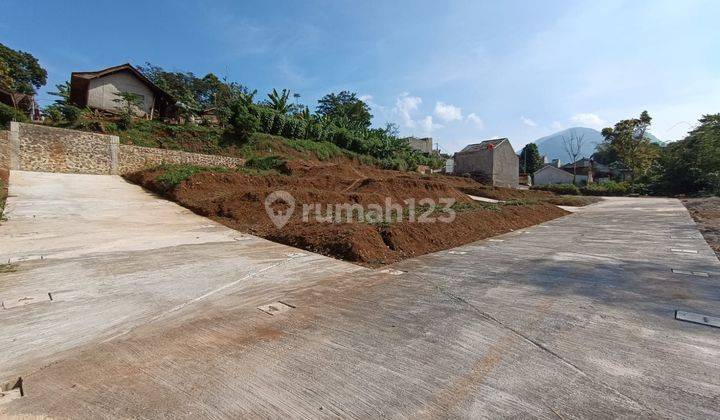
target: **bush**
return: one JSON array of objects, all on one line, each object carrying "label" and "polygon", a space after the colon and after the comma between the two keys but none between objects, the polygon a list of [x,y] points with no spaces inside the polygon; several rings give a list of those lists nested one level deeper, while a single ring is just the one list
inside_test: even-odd
[{"label": "bush", "polygon": [[277,168],[281,166],[284,162],[282,158],[278,156],[269,156],[265,157],[255,157],[251,158],[245,163],[245,167],[265,171],[272,170]]},{"label": "bush", "polygon": [[0,103],[0,127],[4,128],[8,128],[11,121],[23,122],[27,122],[28,120],[27,116],[23,113],[10,106]]},{"label": "bush", "polygon": [[195,174],[209,172],[228,172],[228,168],[224,167],[207,167],[185,164],[164,164],[157,167],[159,169],[163,171],[155,180],[161,187],[164,191],[168,191]]},{"label": "bush", "polygon": [[[581,192],[585,195],[600,196],[620,196],[629,194],[631,191],[630,185],[625,182],[620,183],[611,181],[610,182],[598,183],[593,183],[581,188]],[[638,185],[638,193],[642,193],[642,187]]]},{"label": "bush", "polygon": [[302,139],[293,139],[291,140],[287,140],[287,144],[294,149],[302,152],[306,151],[314,154],[318,159],[322,161],[343,155],[343,152],[339,147],[332,143],[326,142],[318,142]]},{"label": "bush", "polygon": [[234,132],[241,140],[246,140],[251,133],[257,131],[260,127],[261,123],[260,119],[254,114],[252,109],[246,105],[241,101],[237,101],[231,105],[229,123],[231,125]]},{"label": "bush", "polygon": [[552,192],[557,194],[566,195],[580,195],[580,189],[576,185],[572,184],[548,184],[546,185],[532,186],[531,189],[535,190],[539,190]]}]

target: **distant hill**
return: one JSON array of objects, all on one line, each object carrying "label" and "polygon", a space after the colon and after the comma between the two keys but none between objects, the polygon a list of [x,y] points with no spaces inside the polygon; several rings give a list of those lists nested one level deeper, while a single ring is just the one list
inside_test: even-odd
[{"label": "distant hill", "polygon": [[548,162],[558,158],[564,163],[568,163],[570,158],[564,148],[563,135],[568,139],[573,131],[577,137],[584,135],[584,141],[579,158],[586,157],[590,157],[595,151],[596,146],[604,140],[600,132],[594,129],[583,127],[572,127],[541,138],[534,141],[538,148],[541,155],[547,156]]},{"label": "distant hill", "polygon": [[[595,151],[596,146],[603,141],[603,137],[599,131],[591,128],[583,127],[572,127],[538,139],[534,141],[538,148],[541,155],[547,156],[548,162],[558,158],[564,163],[568,163],[570,158],[564,148],[563,137],[569,138],[573,131],[578,137],[584,135],[584,143],[579,157],[590,157]],[[654,143],[664,145],[665,143],[657,138],[648,131],[645,136]]]}]

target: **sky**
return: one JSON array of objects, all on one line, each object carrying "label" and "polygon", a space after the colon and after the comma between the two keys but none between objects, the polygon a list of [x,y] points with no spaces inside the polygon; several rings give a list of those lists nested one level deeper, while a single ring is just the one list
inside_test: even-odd
[{"label": "sky", "polygon": [[653,118],[652,133],[664,141],[680,140],[702,114],[720,113],[720,0],[492,1],[369,1],[274,1],[176,0],[170,1],[0,0],[0,43],[34,54],[48,71],[48,84],[38,92],[42,107],[53,102],[47,92],[70,77],[71,71],[92,71],[127,62],[141,64],[148,62],[172,71],[189,71],[201,76],[211,72],[257,90],[260,98],[273,88],[286,88],[301,95],[299,101],[313,108],[324,94],[344,90],[355,92],[372,107],[374,126],[396,123],[402,135],[431,136],[444,152],[453,153],[467,144],[494,137],[508,137],[516,148],[566,127],[581,126],[599,129],[647,110]]}]

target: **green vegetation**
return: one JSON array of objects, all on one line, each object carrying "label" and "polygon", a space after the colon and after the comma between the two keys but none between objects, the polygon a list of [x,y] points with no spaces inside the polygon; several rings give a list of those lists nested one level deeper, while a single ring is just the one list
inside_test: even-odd
[{"label": "green vegetation", "polygon": [[282,166],[285,160],[278,156],[268,156],[264,157],[254,157],[246,161],[245,167],[249,168],[254,169],[262,171],[266,171],[275,170]]},{"label": "green vegetation", "polygon": [[647,138],[646,131],[652,120],[646,111],[639,118],[620,121],[612,128],[607,128],[602,131],[605,141],[599,145],[596,152],[593,156],[598,162],[607,164],[618,160],[630,168],[633,176],[629,183],[621,183],[604,192],[601,188],[611,188],[603,184],[597,187],[587,186],[587,194],[608,195],[620,195],[629,193],[662,195],[671,194],[720,195],[720,114],[706,115],[701,118],[697,127],[690,132],[684,139],[664,145],[653,143]]},{"label": "green vegetation", "polygon": [[546,185],[532,186],[531,189],[536,190],[547,191],[563,195],[580,195],[580,190],[577,185],[571,184],[548,184]]},{"label": "green vegetation", "polygon": [[5,129],[9,128],[10,122],[15,121],[22,122],[26,122],[28,118],[25,114],[12,107],[8,106],[4,104],[0,103],[0,129]]},{"label": "green vegetation", "polygon": [[33,95],[36,89],[46,84],[47,71],[39,65],[38,60],[31,54],[21,51],[14,50],[0,43],[0,87],[11,92]]},{"label": "green vegetation", "polygon": [[534,143],[528,143],[522,150],[519,157],[520,161],[520,170],[525,173],[532,174],[536,171],[542,167],[543,163],[542,158],[539,152],[537,145]]},{"label": "green vegetation", "polygon": [[595,183],[589,184],[580,188],[580,190],[583,195],[596,196],[623,196],[633,192],[633,190],[629,182],[619,182],[609,181],[611,182]]},{"label": "green vegetation", "polygon": [[688,194],[720,195],[720,114],[704,115],[699,121],[699,125],[689,133],[685,139],[669,144],[663,149],[657,162],[648,180],[651,189],[655,191],[673,194],[684,193]]},{"label": "green vegetation", "polygon": [[164,171],[155,179],[165,192],[175,187],[193,175],[201,173],[212,172],[219,172],[224,173],[229,171],[229,169],[225,167],[207,167],[185,164],[165,164],[157,167],[157,169]]}]

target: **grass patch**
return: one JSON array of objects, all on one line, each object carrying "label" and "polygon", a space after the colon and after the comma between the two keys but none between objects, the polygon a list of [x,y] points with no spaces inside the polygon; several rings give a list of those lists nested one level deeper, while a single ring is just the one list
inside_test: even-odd
[{"label": "grass patch", "polygon": [[342,156],[344,154],[343,149],[332,143],[321,141],[323,142],[319,142],[303,139],[287,139],[286,141],[289,147],[301,152],[308,152],[314,154],[318,160],[323,161]]},{"label": "grass patch", "polygon": [[163,171],[160,175],[156,177],[156,181],[161,185],[164,190],[169,190],[175,187],[193,175],[201,173],[214,172],[226,173],[230,170],[225,167],[208,167],[184,164],[164,164],[157,167],[159,170]]},{"label": "grass patch", "polygon": [[280,167],[280,166],[286,161],[279,156],[273,155],[272,156],[260,157],[253,157],[246,161],[245,166],[246,168],[253,169],[261,171],[267,171],[274,170]]}]

